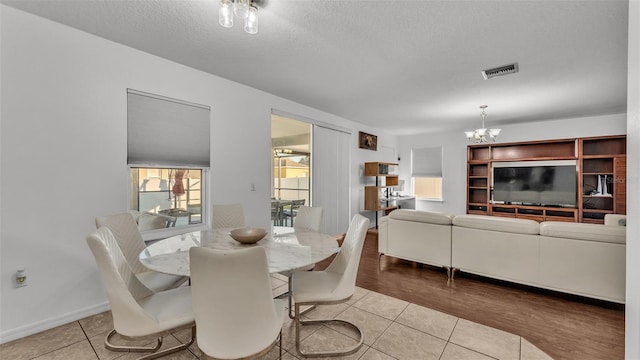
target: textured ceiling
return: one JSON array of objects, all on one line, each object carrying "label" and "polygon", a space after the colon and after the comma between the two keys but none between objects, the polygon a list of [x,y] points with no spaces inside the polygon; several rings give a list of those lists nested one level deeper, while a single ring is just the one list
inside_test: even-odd
[{"label": "textured ceiling", "polygon": [[[261,0],[259,14],[259,34],[245,34],[239,21],[232,29],[221,28],[217,20],[218,1],[158,1],[50,0],[0,1],[5,4],[192,67],[272,93],[349,119],[400,134],[474,128],[480,126],[479,105],[487,103],[487,126],[521,122],[626,112],[628,2],[624,0],[590,1],[432,1]],[[480,70],[512,63],[519,62],[520,73],[484,81]]]}]

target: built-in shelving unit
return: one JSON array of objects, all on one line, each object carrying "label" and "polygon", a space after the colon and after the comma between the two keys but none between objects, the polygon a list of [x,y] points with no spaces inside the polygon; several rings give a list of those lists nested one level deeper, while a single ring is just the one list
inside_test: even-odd
[{"label": "built-in shelving unit", "polygon": [[[605,213],[626,214],[626,135],[552,140],[528,142],[468,145],[467,178],[467,213],[475,214],[532,219],[538,221],[557,221],[603,223]],[[518,161],[538,161],[540,160],[575,160],[577,165],[577,204],[575,208],[503,204],[491,203],[492,166],[497,162]]]},{"label": "built-in shelving unit", "polygon": [[580,179],[580,187],[579,202],[581,206],[581,222],[602,223],[605,214],[612,213],[622,214],[626,213],[626,136],[611,136],[609,137],[581,138],[579,143],[581,151],[580,161],[582,168]]}]

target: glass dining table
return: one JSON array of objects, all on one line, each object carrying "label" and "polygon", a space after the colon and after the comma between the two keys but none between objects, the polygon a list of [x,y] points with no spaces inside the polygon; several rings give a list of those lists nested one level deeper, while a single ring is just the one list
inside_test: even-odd
[{"label": "glass dining table", "polygon": [[265,248],[268,261],[269,273],[286,272],[305,267],[323,260],[338,252],[340,248],[335,237],[325,234],[315,232],[299,231],[285,227],[274,227],[272,231],[264,238],[256,243],[248,245],[237,242],[229,234],[232,228],[212,229],[187,233],[160,240],[146,247],[139,255],[140,262],[149,269],[163,273],[184,276],[190,276],[189,258],[189,248],[199,246],[222,250],[229,250],[240,249],[253,246],[260,246]]}]

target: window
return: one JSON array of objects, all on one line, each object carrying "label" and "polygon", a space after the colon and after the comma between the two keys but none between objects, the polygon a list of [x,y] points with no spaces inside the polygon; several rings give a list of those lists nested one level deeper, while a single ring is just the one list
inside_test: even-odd
[{"label": "window", "polygon": [[443,200],[442,185],[442,147],[432,147],[428,148],[412,149],[411,163],[412,169],[412,178],[414,195],[416,199],[441,201]]},{"label": "window", "polygon": [[[127,159],[130,169],[130,192],[129,209],[145,213],[159,214],[154,219],[167,219],[166,223],[159,220],[156,228],[185,226],[205,223],[207,206],[205,192],[210,159],[210,107],[132,90],[127,91]],[[145,226],[145,230],[155,228]]]},{"label": "window", "polygon": [[414,185],[414,196],[419,199],[438,200],[442,200],[442,177],[413,177]]},{"label": "window", "polygon": [[202,185],[203,169],[146,168],[130,167],[131,180],[131,200],[130,209],[142,212],[149,212],[167,216],[172,219],[167,223],[159,223],[157,228],[189,225],[202,223]]}]

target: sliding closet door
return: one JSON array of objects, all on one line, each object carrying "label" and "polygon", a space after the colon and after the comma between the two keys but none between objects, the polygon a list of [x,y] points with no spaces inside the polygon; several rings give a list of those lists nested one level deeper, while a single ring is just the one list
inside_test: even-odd
[{"label": "sliding closet door", "polygon": [[350,157],[349,145],[350,139],[350,134],[318,125],[314,125],[312,137],[313,154],[312,161],[312,190],[313,206],[318,206],[324,209],[321,231],[328,234],[342,234],[346,232],[350,221],[350,181],[349,177]]}]

